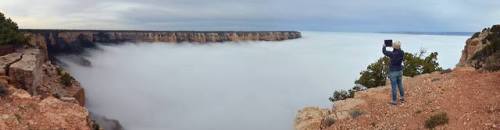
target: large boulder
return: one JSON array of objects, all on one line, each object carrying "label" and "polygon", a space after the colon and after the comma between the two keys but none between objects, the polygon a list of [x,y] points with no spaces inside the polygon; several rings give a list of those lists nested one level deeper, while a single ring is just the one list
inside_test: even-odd
[{"label": "large boulder", "polygon": [[65,89],[66,91],[66,95],[71,97],[76,98],[74,99],[79,102],[77,103],[82,106],[85,106],[85,93],[83,88],[79,85],[74,85],[72,86],[71,86]]},{"label": "large boulder", "polygon": [[25,49],[22,54],[22,58],[18,61],[9,66],[8,72],[11,79],[16,85],[18,87],[26,90],[32,94],[36,94],[36,89],[40,84],[40,83],[43,79],[42,71],[41,66],[43,62],[44,57],[42,55],[41,51],[38,49]]},{"label": "large boulder", "polygon": [[10,65],[20,60],[21,58],[22,53],[11,53],[0,57],[0,68],[1,66],[0,72],[0,76],[7,76],[8,74],[8,70]]},{"label": "large boulder", "polygon": [[328,109],[324,109],[316,107],[307,107],[300,110],[299,111],[297,115],[296,115],[294,127],[295,130],[320,130],[323,126],[323,122],[324,118],[328,116],[330,113]]},{"label": "large boulder", "polygon": [[32,96],[24,90],[11,87],[9,87],[10,95],[1,99],[8,99],[8,102],[0,102],[0,129],[35,129],[39,130],[52,129],[60,129],[83,130],[88,130],[92,129],[92,123],[87,109],[77,104],[62,101],[53,97],[49,97],[42,99],[36,96]]},{"label": "large boulder", "polygon": [[53,97],[49,97],[44,99],[38,104],[39,106],[40,118],[46,118],[47,122],[45,124],[42,120],[40,124],[43,126],[47,126],[47,129],[59,128],[64,129],[70,128],[89,129],[90,124],[90,120],[89,113],[85,108],[81,106],[76,104],[63,102]]},{"label": "large boulder", "polygon": [[495,25],[490,28],[483,29],[481,32],[476,33],[470,38],[466,41],[466,44],[462,52],[462,55],[459,64],[456,66],[463,67],[473,67],[477,69],[483,70],[494,71],[500,70],[500,25]]},{"label": "large boulder", "polygon": [[43,80],[37,88],[37,94],[43,97],[52,96],[59,98],[64,101],[68,102],[72,102],[80,104],[81,106],[85,106],[85,93],[83,88],[78,81],[73,78],[70,79],[70,84],[62,84],[63,76],[68,74],[68,72],[66,72],[61,68],[48,62],[47,62],[43,64],[41,68],[42,72]]}]

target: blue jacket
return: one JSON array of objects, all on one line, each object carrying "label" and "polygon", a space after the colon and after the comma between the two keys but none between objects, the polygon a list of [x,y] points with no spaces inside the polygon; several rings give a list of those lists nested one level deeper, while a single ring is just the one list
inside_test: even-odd
[{"label": "blue jacket", "polygon": [[383,47],[382,51],[384,55],[389,57],[390,58],[390,62],[389,69],[391,71],[401,71],[403,68],[402,64],[404,59],[404,52],[400,49],[393,49],[393,51],[391,52],[386,50],[386,47]]}]

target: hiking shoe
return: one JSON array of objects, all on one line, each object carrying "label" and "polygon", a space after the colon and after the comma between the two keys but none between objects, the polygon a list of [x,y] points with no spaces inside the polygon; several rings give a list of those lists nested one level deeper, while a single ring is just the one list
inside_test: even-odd
[{"label": "hiking shoe", "polygon": [[390,102],[390,105],[392,105],[396,106],[397,104],[397,102]]},{"label": "hiking shoe", "polygon": [[405,99],[403,98],[401,98],[400,101],[401,103],[405,103]]}]

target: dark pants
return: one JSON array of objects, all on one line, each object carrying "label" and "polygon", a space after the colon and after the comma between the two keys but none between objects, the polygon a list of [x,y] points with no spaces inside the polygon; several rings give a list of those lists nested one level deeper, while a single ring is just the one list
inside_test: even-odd
[{"label": "dark pants", "polygon": [[389,73],[389,77],[391,82],[391,86],[392,102],[395,103],[397,102],[397,89],[399,90],[400,94],[400,98],[403,99],[404,99],[404,92],[402,80],[402,71],[390,71]]}]

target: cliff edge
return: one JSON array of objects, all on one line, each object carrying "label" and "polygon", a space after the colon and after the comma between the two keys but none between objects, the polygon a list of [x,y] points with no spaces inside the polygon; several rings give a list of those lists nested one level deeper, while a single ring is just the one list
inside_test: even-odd
[{"label": "cliff edge", "polygon": [[0,87],[1,91],[0,102],[0,129],[77,129],[88,130],[92,129],[93,123],[90,118],[89,113],[85,107],[85,100],[84,91],[77,81],[71,78],[66,80],[69,84],[62,84],[62,77],[64,72],[59,68],[47,60],[47,56],[42,49],[29,47],[30,48],[19,48],[15,51],[6,55],[0,56]]},{"label": "cliff edge", "polygon": [[323,129],[327,130],[348,129],[425,129],[429,128],[446,129],[500,129],[500,94],[500,72],[497,68],[500,62],[499,55],[500,51],[498,45],[500,37],[499,32],[500,26],[496,25],[475,34],[466,42],[460,62],[456,68],[451,71],[436,72],[428,74],[419,75],[411,78],[407,77],[403,79],[406,97],[406,102],[396,106],[390,104],[390,85],[382,86],[362,91],[356,92],[354,98],[334,102],[335,107],[329,108],[307,107],[299,111],[295,119],[294,129],[299,130],[318,130]]},{"label": "cliff edge", "polygon": [[495,25],[490,28],[486,28],[479,32],[475,33],[472,37],[467,40],[460,59],[458,66],[464,66],[473,67],[477,69],[491,71],[495,71],[500,70],[500,25]]},{"label": "cliff edge", "polygon": [[30,44],[41,46],[46,46],[50,56],[53,55],[63,53],[81,53],[86,48],[95,47],[97,43],[109,43],[138,42],[155,42],[178,43],[186,42],[201,43],[227,42],[231,41],[235,42],[242,41],[278,41],[301,38],[301,33],[296,31],[155,31],[111,30],[44,30],[26,29],[22,31],[31,38]]}]

